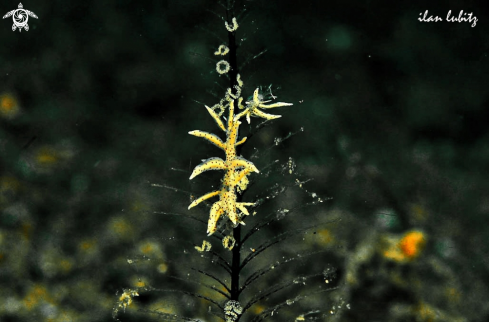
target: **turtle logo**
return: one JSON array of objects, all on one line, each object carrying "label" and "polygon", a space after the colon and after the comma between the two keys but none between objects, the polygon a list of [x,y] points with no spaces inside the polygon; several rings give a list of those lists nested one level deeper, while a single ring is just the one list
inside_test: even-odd
[{"label": "turtle logo", "polygon": [[3,16],[3,19],[13,16],[13,20],[12,31],[14,31],[18,28],[20,33],[23,27],[27,32],[29,29],[29,27],[27,23],[28,21],[28,16],[38,19],[38,17],[32,12],[28,10],[23,9],[23,7],[22,3],[19,3],[18,8],[9,12]]}]

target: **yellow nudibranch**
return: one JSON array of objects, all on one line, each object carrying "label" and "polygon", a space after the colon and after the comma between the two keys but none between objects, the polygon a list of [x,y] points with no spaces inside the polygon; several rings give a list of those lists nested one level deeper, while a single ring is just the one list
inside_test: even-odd
[{"label": "yellow nudibranch", "polygon": [[[207,232],[210,237],[217,229],[217,223],[222,214],[226,215],[234,225],[240,224],[245,225],[241,218],[245,215],[250,215],[246,207],[255,205],[250,202],[237,202],[237,191],[241,192],[245,189],[248,182],[247,177],[251,172],[259,173],[259,171],[251,161],[237,155],[235,148],[246,141],[246,136],[238,142],[238,135],[241,117],[245,116],[249,124],[251,116],[269,119],[274,119],[280,117],[280,115],[273,115],[262,112],[257,108],[270,108],[293,105],[290,103],[277,103],[266,105],[269,101],[263,101],[258,88],[254,92],[252,101],[246,103],[246,108],[240,104],[240,108],[244,107],[244,111],[236,115],[234,113],[234,99],[225,100],[211,108],[206,106],[208,112],[216,122],[219,128],[226,133],[226,140],[224,143],[217,135],[199,130],[190,131],[189,134],[203,138],[210,142],[224,151],[226,156],[225,160],[215,157],[204,160],[201,164],[197,165],[190,176],[190,180],[203,172],[211,170],[222,170],[226,171],[222,180],[222,184],[220,189],[206,194],[196,199],[189,205],[189,209],[210,198],[215,196],[219,196],[219,200],[212,205],[210,212],[208,223]],[[223,110],[228,109],[228,114],[227,121],[224,123],[220,116],[213,110],[216,108]],[[242,80],[239,83],[238,97],[241,92]],[[238,101],[241,103],[243,98],[239,97]],[[231,89],[228,89],[227,94],[231,93]]]}]

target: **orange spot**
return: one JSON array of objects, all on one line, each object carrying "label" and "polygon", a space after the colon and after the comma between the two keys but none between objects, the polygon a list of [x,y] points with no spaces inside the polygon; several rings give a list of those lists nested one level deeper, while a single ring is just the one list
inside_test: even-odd
[{"label": "orange spot", "polygon": [[426,237],[424,233],[420,231],[413,230],[405,233],[406,234],[399,236],[395,236],[391,235],[383,238],[382,254],[386,258],[397,262],[404,263],[408,262],[414,259],[420,255],[426,243]]},{"label": "orange spot", "polygon": [[17,105],[17,101],[12,95],[8,94],[3,94],[5,95],[0,96],[0,107],[4,113],[8,113],[15,109]]},{"label": "orange spot", "polygon": [[403,254],[410,259],[417,257],[421,252],[426,242],[425,237],[423,233],[419,231],[412,231],[405,234],[403,238],[401,239],[399,244]]},{"label": "orange spot", "polygon": [[2,94],[4,95],[0,95],[0,115],[6,118],[11,118],[15,117],[18,113],[20,109],[18,103],[18,102],[14,96],[10,94]]},{"label": "orange spot", "polygon": [[4,111],[8,112],[12,110],[15,106],[16,105],[16,101],[11,97],[7,96],[8,97],[3,96],[1,100],[1,107]]}]

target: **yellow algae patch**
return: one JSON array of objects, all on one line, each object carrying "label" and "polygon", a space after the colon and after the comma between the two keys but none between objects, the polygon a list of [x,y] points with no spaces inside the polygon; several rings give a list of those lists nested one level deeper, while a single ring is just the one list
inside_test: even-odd
[{"label": "yellow algae patch", "polygon": [[159,300],[149,305],[148,310],[152,311],[169,314],[178,314],[180,313],[178,309],[179,305],[177,303],[176,304],[174,299],[170,298],[166,298],[166,299]]},{"label": "yellow algae patch", "polygon": [[48,293],[45,287],[41,285],[34,285],[24,298],[23,301],[24,306],[27,310],[31,310],[33,309],[43,302],[52,303],[53,303],[53,299],[51,297]]},{"label": "yellow algae patch", "polygon": [[0,192],[2,195],[6,193],[16,193],[20,188],[20,183],[15,177],[9,176],[2,176],[4,177],[0,177]]},{"label": "yellow algae patch", "polygon": [[140,197],[138,197],[131,201],[129,208],[132,212],[139,213],[143,213],[149,211],[151,208],[147,201]]},{"label": "yellow algae patch", "polygon": [[88,239],[81,242],[78,247],[81,251],[85,252],[89,252],[90,251],[95,247],[96,243],[97,242],[93,239]]},{"label": "yellow algae patch", "polygon": [[133,233],[133,229],[129,222],[124,218],[122,217],[115,217],[110,220],[108,225],[108,229],[110,233],[111,233],[116,237],[122,239],[127,239],[131,237]]},{"label": "yellow algae patch", "polygon": [[165,274],[168,270],[168,265],[165,263],[160,263],[157,267],[157,271],[161,274]]},{"label": "yellow algae patch", "polygon": [[42,166],[50,166],[58,162],[59,160],[59,155],[57,151],[54,148],[45,146],[45,147],[40,148],[37,152],[35,156],[35,159],[38,164]]},{"label": "yellow algae patch", "polygon": [[136,288],[143,288],[147,286],[148,286],[148,281],[147,279],[143,277],[143,278],[135,276],[134,275],[131,279],[131,285]]},{"label": "yellow algae patch", "polygon": [[257,315],[261,314],[265,309],[265,306],[261,305],[254,305],[253,308],[253,313]]},{"label": "yellow algae patch", "polygon": [[157,258],[162,258],[163,256],[163,252],[159,244],[153,241],[143,241],[143,242],[139,244],[139,251],[143,254],[147,256],[149,256]]},{"label": "yellow algae patch", "polygon": [[60,269],[64,274],[69,273],[72,269],[74,264],[72,260],[70,259],[64,259],[59,262],[60,267]]},{"label": "yellow algae patch", "polygon": [[12,94],[6,93],[0,95],[0,116],[7,119],[12,119],[16,117],[20,112],[20,107],[18,102],[16,98]]},{"label": "yellow algae patch", "polygon": [[321,244],[327,245],[331,244],[334,240],[334,236],[333,235],[329,229],[322,229],[317,232],[318,237]]},{"label": "yellow algae patch", "polygon": [[414,312],[416,316],[416,320],[418,321],[429,322],[433,322],[439,320],[437,319],[438,313],[437,315],[436,309],[425,303],[420,303],[414,308]]},{"label": "yellow algae patch", "polygon": [[448,287],[445,291],[446,296],[450,302],[455,303],[460,303],[461,297],[461,293],[454,287]]}]

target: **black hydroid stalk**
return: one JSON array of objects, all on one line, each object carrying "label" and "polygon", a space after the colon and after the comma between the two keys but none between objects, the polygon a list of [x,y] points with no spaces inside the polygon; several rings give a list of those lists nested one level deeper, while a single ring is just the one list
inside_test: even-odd
[{"label": "black hydroid stalk", "polygon": [[[236,33],[236,31],[232,32],[228,31],[228,40],[229,56],[230,72],[229,70],[230,88],[233,89],[237,84],[237,76],[239,72],[238,68],[237,59]],[[235,18],[232,4],[233,0],[227,0],[226,18],[228,25],[233,25],[232,19]],[[235,100],[235,106],[237,106],[237,100]]]},{"label": "black hydroid stalk", "polygon": [[[233,229],[233,233],[236,243],[232,250],[231,273],[231,300],[239,301],[240,289],[240,273],[241,259],[240,255],[241,249],[241,225],[239,225]],[[231,89],[238,85],[237,80],[237,76],[239,72],[238,68],[237,57],[236,35],[236,31],[232,32],[228,31],[228,38],[229,58],[230,70],[229,74],[230,86]],[[233,4],[232,5],[233,0],[227,0],[226,15],[227,24],[232,25],[232,19],[235,18]],[[242,195],[238,197],[238,201],[241,201]],[[235,100],[235,107],[239,103]]]},{"label": "black hydroid stalk", "polygon": [[231,300],[239,301],[239,296],[241,292],[239,282],[240,281],[241,261],[240,255],[241,249],[241,225],[233,229],[234,238],[235,238],[236,242],[235,246],[232,250],[232,254],[231,277]]}]

